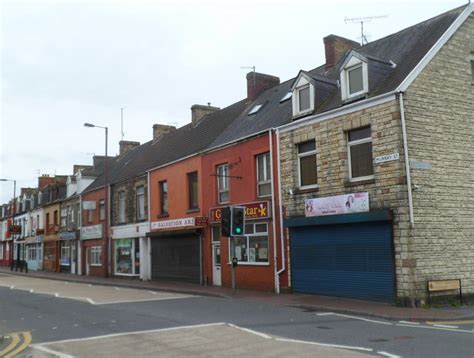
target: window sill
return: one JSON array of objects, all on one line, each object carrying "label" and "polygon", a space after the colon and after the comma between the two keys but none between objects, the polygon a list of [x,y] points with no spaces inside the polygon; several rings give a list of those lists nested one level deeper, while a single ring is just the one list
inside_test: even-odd
[{"label": "window sill", "polygon": [[310,115],[314,112],[314,109],[311,109],[306,111],[293,114],[292,119],[294,120]]},{"label": "window sill", "polygon": [[186,214],[199,212],[200,210],[199,208],[195,208],[193,209],[189,209],[185,212]]},{"label": "window sill", "polygon": [[375,178],[368,178],[370,179],[356,180],[347,180],[344,182],[344,186],[347,187],[351,187],[361,185],[375,184]]},{"label": "window sill", "polygon": [[103,265],[101,264],[89,264],[90,266],[95,267],[100,267]]},{"label": "window sill", "polygon": [[[240,262],[239,261],[238,266],[268,266],[271,264],[268,262]],[[232,263],[228,263],[228,265],[232,265]]]},{"label": "window sill", "polygon": [[318,185],[312,185],[314,186],[309,186],[296,188],[293,190],[293,194],[303,194],[308,193],[315,192],[319,191],[320,186]]}]

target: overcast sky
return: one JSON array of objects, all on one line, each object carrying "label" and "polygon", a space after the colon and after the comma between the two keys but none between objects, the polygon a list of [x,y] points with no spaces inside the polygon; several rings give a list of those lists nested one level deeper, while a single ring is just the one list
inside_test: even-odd
[{"label": "overcast sky", "polygon": [[[109,154],[116,154],[121,136],[121,108],[124,108],[124,125],[125,139],[143,143],[152,139],[152,124],[159,123],[180,126],[190,122],[190,105],[210,103],[214,106],[225,107],[246,96],[245,66],[256,66],[257,71],[278,76],[283,81],[295,77],[300,69],[309,70],[324,63],[323,36],[334,34],[360,41],[360,24],[344,22],[345,18],[388,16],[364,24],[369,40],[374,40],[464,4],[467,0],[300,1],[296,0],[280,1],[175,1],[98,0],[92,1],[54,0],[2,0],[1,5],[1,73],[0,178],[17,179],[17,194],[20,187],[36,187],[38,174],[72,174],[73,164],[92,164],[92,154],[104,155],[104,130],[83,127],[84,121],[109,127]],[[13,195],[13,183],[0,182],[0,204],[8,201]]]}]

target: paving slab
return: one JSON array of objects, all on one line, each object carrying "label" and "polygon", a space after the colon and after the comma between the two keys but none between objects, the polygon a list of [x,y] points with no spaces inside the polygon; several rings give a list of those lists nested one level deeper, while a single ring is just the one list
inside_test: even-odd
[{"label": "paving slab", "polygon": [[363,347],[355,347],[351,350],[338,347],[332,347],[323,343],[296,341],[270,336],[262,333],[223,323],[182,327],[157,330],[104,336],[85,339],[48,343],[32,346],[33,357],[91,357],[95,356],[106,357],[220,357],[241,357],[245,356],[264,357],[282,357],[286,358],[290,356],[304,357],[365,358],[374,353],[371,349],[365,351]]}]

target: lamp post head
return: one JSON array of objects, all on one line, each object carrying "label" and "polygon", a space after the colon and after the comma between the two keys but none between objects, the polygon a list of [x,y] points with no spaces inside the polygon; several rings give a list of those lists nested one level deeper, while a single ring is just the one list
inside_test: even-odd
[{"label": "lamp post head", "polygon": [[84,126],[87,127],[95,127],[95,125],[90,123],[84,123]]}]

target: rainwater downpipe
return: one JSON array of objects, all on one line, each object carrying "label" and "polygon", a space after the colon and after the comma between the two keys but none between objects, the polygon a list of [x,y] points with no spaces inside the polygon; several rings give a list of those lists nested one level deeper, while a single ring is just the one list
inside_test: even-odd
[{"label": "rainwater downpipe", "polygon": [[284,236],[283,217],[282,194],[281,176],[280,153],[280,133],[278,128],[276,131],[277,155],[277,167],[278,189],[278,194],[279,214],[280,232],[281,254],[282,261],[281,265],[281,269],[277,272],[278,276],[282,274],[286,269],[286,262],[285,247]]},{"label": "rainwater downpipe", "polygon": [[[151,280],[151,238],[145,236],[146,243],[146,252],[141,256],[145,258],[146,266],[146,273],[143,278],[145,280]],[[148,232],[151,232],[151,221],[152,223],[151,216],[151,175],[149,170],[147,173],[147,197],[148,205],[147,209],[148,215]]]},{"label": "rainwater downpipe", "polygon": [[272,215],[273,246],[274,266],[275,291],[278,295],[280,292],[280,287],[279,276],[277,270],[278,263],[277,260],[277,251],[276,234],[275,201],[275,192],[273,166],[273,145],[272,134],[273,130],[269,128],[268,134],[269,132],[270,164],[271,179],[271,183]]},{"label": "rainwater downpipe", "polygon": [[407,139],[407,135],[405,117],[403,97],[403,92],[399,92],[399,100],[401,120],[403,139],[404,152],[405,162],[405,166],[407,181],[408,200],[409,208],[410,226],[414,228],[414,220],[413,205],[412,192],[411,179],[409,157]]}]

